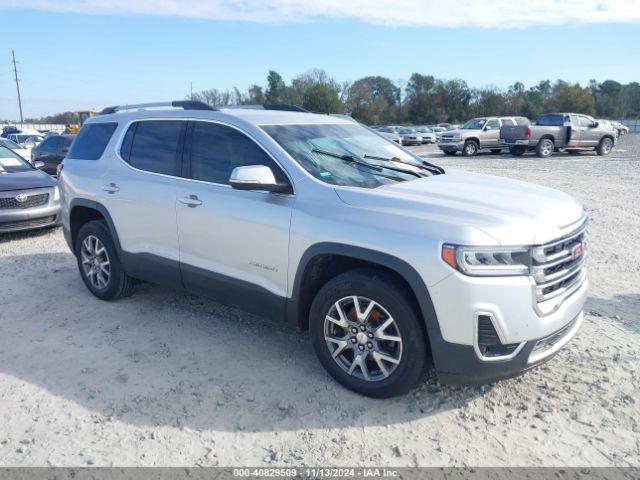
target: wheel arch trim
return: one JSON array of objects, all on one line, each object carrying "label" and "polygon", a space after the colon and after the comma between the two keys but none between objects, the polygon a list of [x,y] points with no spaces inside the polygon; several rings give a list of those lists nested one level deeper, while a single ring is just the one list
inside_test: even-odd
[{"label": "wheel arch trim", "polygon": [[287,303],[287,316],[289,321],[296,324],[301,329],[305,319],[301,318],[301,298],[304,279],[307,273],[307,269],[314,259],[323,255],[334,255],[352,258],[387,268],[402,277],[410,287],[418,305],[427,333],[435,361],[435,356],[438,350],[438,346],[444,342],[439,325],[437,316],[428,289],[421,276],[408,262],[392,255],[363,247],[346,244],[329,242],[312,244],[302,255],[297,267],[293,283],[292,296]]},{"label": "wheel arch trim", "polygon": [[[81,207],[92,209],[100,213],[105,220],[112,236],[114,244],[119,256],[122,250],[116,228],[111,216],[106,207],[97,201],[81,198],[75,198],[71,200],[69,207],[69,221],[74,208]],[[71,248],[75,254],[75,241],[76,239],[70,236]],[[72,228],[70,224],[68,228]]]}]

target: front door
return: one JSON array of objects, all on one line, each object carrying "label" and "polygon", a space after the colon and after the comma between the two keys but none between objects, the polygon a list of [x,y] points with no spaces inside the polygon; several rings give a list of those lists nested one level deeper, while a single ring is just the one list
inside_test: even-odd
[{"label": "front door", "polygon": [[287,290],[288,252],[291,212],[295,197],[290,194],[275,194],[262,191],[244,191],[233,189],[228,182],[233,168],[249,165],[265,165],[271,168],[278,181],[290,182],[285,173],[263,148],[245,134],[232,127],[213,122],[195,121],[190,124],[185,145],[185,171],[177,192],[177,212],[182,278],[187,289],[201,292],[228,303],[234,304],[263,315],[278,315],[283,312]]},{"label": "front door", "polygon": [[498,119],[491,119],[486,122],[481,133],[481,148],[496,148],[501,147],[500,142],[500,123]]}]

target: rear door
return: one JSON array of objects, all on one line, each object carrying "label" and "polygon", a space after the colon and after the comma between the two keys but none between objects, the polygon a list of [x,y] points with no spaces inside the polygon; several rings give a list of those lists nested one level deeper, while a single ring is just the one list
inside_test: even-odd
[{"label": "rear door", "polygon": [[137,120],[129,125],[116,155],[120,158],[112,161],[101,185],[101,198],[112,218],[125,258],[128,273],[132,276],[170,285],[180,286],[179,250],[176,221],[176,184],[182,168],[182,150],[187,121],[174,119],[160,120]]},{"label": "rear door", "polygon": [[177,220],[179,233],[181,270],[185,287],[266,315],[281,313],[287,292],[288,250],[291,213],[295,197],[291,194],[275,194],[262,191],[243,191],[234,189],[228,184],[233,168],[249,165],[265,165],[270,167],[278,181],[291,183],[283,170],[264,149],[245,133],[231,126],[209,121],[193,121],[188,132],[185,153],[186,170],[177,192]]}]

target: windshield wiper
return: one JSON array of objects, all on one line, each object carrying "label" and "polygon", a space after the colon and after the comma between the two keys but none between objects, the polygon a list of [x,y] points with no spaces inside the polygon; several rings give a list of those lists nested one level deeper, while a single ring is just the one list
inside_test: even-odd
[{"label": "windshield wiper", "polygon": [[358,159],[351,155],[345,154],[341,154],[323,150],[315,148],[311,149],[314,153],[318,153],[324,155],[342,160],[348,163],[352,163],[360,165],[371,169],[379,172],[382,171],[383,167],[377,166],[363,161]]},{"label": "windshield wiper", "polygon": [[400,163],[412,166],[437,174],[444,174],[445,172],[443,168],[436,165],[423,160],[422,159],[420,164],[416,164],[405,161],[396,156],[392,157],[385,157],[367,154],[365,154],[364,157],[365,158],[375,159],[389,162],[393,162]]}]

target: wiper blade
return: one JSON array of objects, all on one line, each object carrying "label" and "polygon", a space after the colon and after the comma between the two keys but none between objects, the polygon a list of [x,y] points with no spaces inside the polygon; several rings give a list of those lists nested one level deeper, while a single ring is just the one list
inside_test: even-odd
[{"label": "wiper blade", "polygon": [[314,148],[311,150],[315,153],[318,153],[324,155],[342,160],[348,163],[352,163],[360,165],[371,169],[377,171],[382,171],[383,167],[377,166],[363,161],[358,159],[351,155],[345,154],[341,154],[323,150],[321,149]]},{"label": "wiper blade", "polygon": [[445,172],[443,168],[423,160],[422,159],[420,164],[414,164],[403,160],[396,156],[392,157],[385,157],[367,154],[365,154],[364,157],[365,158],[375,159],[390,162],[402,163],[408,165],[425,170],[438,174],[444,174]]}]

